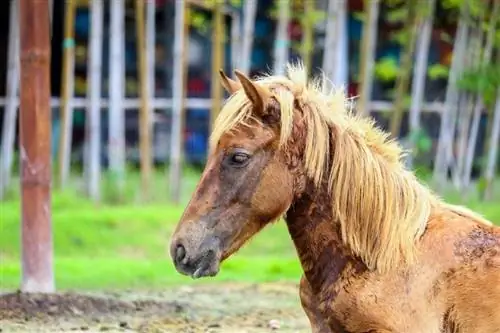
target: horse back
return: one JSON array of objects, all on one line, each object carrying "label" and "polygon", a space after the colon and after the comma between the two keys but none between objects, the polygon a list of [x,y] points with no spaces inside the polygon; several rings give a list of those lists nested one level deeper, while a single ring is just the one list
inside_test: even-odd
[{"label": "horse back", "polygon": [[[446,303],[443,321],[443,332],[463,333],[476,332],[500,332],[500,227],[495,226],[488,221],[466,209],[455,206],[449,206],[448,208],[436,214],[430,222],[426,251],[429,256],[433,253],[441,262],[442,272],[437,293],[442,295]],[[441,252],[441,257],[435,254]]]}]

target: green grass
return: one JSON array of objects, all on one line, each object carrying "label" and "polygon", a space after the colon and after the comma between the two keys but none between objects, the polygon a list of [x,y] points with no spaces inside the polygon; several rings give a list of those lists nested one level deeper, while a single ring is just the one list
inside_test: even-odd
[{"label": "green grass", "polygon": [[[58,289],[74,289],[157,288],[169,285],[192,283],[191,279],[176,273],[168,254],[168,246],[171,234],[200,175],[189,171],[185,177],[183,201],[179,206],[165,204],[168,193],[165,174],[159,181],[159,174],[155,176],[155,194],[151,203],[143,204],[137,194],[138,176],[130,176],[127,187],[125,203],[97,205],[87,200],[80,194],[76,185],[64,192],[54,192],[52,198],[52,214],[56,283]],[[298,281],[301,271],[294,248],[284,224],[280,222],[268,227],[254,238],[240,251],[223,264],[220,274],[215,278],[195,281],[199,283],[229,281],[257,282],[283,280]],[[12,194],[10,199],[0,203],[0,289],[13,289],[19,287],[20,275],[20,204],[16,194]],[[493,221],[500,222],[500,205],[492,203],[481,203],[476,200],[472,200],[466,205],[484,214]],[[458,201],[451,196],[451,201]],[[104,191],[112,191],[108,187]]]}]

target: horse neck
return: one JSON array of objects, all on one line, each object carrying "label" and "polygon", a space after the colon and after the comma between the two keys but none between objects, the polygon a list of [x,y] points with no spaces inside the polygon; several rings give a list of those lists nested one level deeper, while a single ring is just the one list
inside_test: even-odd
[{"label": "horse neck", "polygon": [[[288,229],[297,251],[304,272],[313,289],[318,293],[323,285],[330,285],[336,281],[345,269],[352,269],[357,272],[367,269],[359,258],[354,257],[348,247],[342,243],[339,224],[334,220],[330,194],[321,195],[328,192],[310,190],[303,194],[299,199],[295,200],[286,214],[286,221]],[[311,189],[314,186],[307,186]]]}]

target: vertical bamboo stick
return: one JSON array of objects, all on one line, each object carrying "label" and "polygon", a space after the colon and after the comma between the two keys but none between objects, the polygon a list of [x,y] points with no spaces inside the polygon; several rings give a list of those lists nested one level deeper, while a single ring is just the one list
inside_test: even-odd
[{"label": "vertical bamboo stick", "polygon": [[152,145],[150,125],[151,123],[150,117],[149,92],[149,81],[147,75],[148,70],[146,60],[145,22],[145,11],[144,0],[136,0],[136,37],[138,60],[140,95],[140,101],[141,105],[140,110],[139,137],[140,143],[140,154],[141,176],[141,181],[143,194],[148,200],[150,193],[150,184],[152,164],[151,153],[151,143]]},{"label": "vertical bamboo stick", "polygon": [[103,21],[104,9],[102,0],[91,0],[90,51],[88,73],[88,77],[89,83],[87,87],[88,94],[87,117],[88,130],[87,133],[89,137],[88,144],[88,171],[88,179],[87,183],[89,196],[95,201],[100,201],[101,146],[101,108],[102,54],[103,32]]},{"label": "vertical bamboo stick", "polygon": [[[257,9],[257,5],[258,1],[245,1],[243,9],[243,30],[242,47],[239,66],[240,66],[240,69],[244,74],[249,75],[251,68],[251,62],[253,45],[254,35],[255,21]],[[215,69],[219,71],[219,68]]]},{"label": "vertical bamboo stick", "polygon": [[289,55],[289,45],[290,43],[288,33],[288,28],[290,21],[290,0],[278,0],[279,4],[278,8],[279,10],[277,26],[276,33],[276,38],[274,48],[274,64],[273,69],[276,75],[284,75],[286,70],[286,65],[288,61]]},{"label": "vertical bamboo stick", "polygon": [[61,105],[60,109],[61,129],[58,157],[59,186],[64,187],[68,178],[70,170],[70,161],[72,140],[73,118],[73,111],[72,100],[74,92],[74,28],[75,10],[76,12],[75,0],[67,0],[65,14],[65,27],[63,47],[64,51],[63,56],[63,68],[61,92]]},{"label": "vertical bamboo stick", "polygon": [[313,23],[311,18],[316,4],[312,1],[304,1],[303,29],[302,46],[301,54],[306,72],[309,74],[311,70],[312,62],[313,41],[314,37],[314,28]]},{"label": "vertical bamboo stick", "polygon": [[2,139],[0,171],[0,199],[2,199],[10,183],[11,178],[14,149],[14,145],[16,129],[16,124],[18,105],[19,77],[20,68],[19,63],[19,0],[13,0],[10,5],[8,57],[8,67],[6,87],[6,93],[7,101],[4,113],[2,135]]},{"label": "vertical bamboo stick", "polygon": [[224,28],[224,16],[222,12],[221,4],[216,3],[213,8],[213,19],[212,42],[212,78],[211,87],[212,91],[211,95],[212,103],[212,107],[210,119],[210,128],[213,129],[213,124],[220,110],[222,103],[223,92],[222,87],[219,81],[219,71],[224,65],[224,35],[225,37]]},{"label": "vertical bamboo stick", "polygon": [[231,17],[232,21],[231,22],[231,65],[233,69],[238,68],[240,63],[240,58],[239,56],[241,48],[241,16],[239,12],[234,12]]},{"label": "vertical bamboo stick", "polygon": [[[155,76],[156,60],[155,56],[156,40],[156,5],[155,0],[147,0],[146,17],[146,48],[148,72],[148,88],[149,96],[148,98],[152,101],[155,97]],[[154,113],[154,108],[150,108],[152,116]]]},{"label": "vertical bamboo stick", "polygon": [[366,116],[370,114],[370,105],[373,86],[373,70],[375,63],[375,54],[377,38],[379,13],[380,0],[364,0],[365,14],[363,25],[362,36],[360,51],[360,67],[359,80],[360,84],[359,89],[359,101],[356,108],[359,114]]},{"label": "vertical bamboo stick", "polygon": [[125,74],[124,59],[124,0],[114,0],[110,2],[111,21],[110,24],[110,41],[109,64],[109,79],[108,83],[109,99],[109,120],[108,145],[109,167],[119,195],[123,194],[125,167],[125,120],[123,104],[124,94],[124,78]]},{"label": "vertical bamboo stick", "polygon": [[20,0],[20,62],[21,66],[20,107],[20,134],[22,207],[22,276],[21,291],[26,292],[53,292],[55,288],[53,265],[53,256],[51,214],[51,137],[50,80],[50,50],[48,2],[44,1]]},{"label": "vertical bamboo stick", "polygon": [[182,113],[185,85],[185,73],[183,67],[185,63],[185,30],[186,18],[185,16],[187,4],[182,0],[176,0],[175,13],[175,23],[174,54],[173,83],[172,81],[173,93],[173,104],[171,116],[171,137],[170,160],[170,175],[169,180],[171,199],[174,203],[180,203],[180,198],[182,155],[182,133],[182,128],[183,124],[182,119]]}]

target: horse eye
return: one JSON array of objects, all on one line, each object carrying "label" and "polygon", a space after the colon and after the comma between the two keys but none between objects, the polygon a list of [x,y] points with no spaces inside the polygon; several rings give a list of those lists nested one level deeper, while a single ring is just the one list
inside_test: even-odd
[{"label": "horse eye", "polygon": [[244,165],[249,159],[251,157],[247,154],[243,152],[236,152],[229,156],[229,161],[232,166],[240,166]]}]

